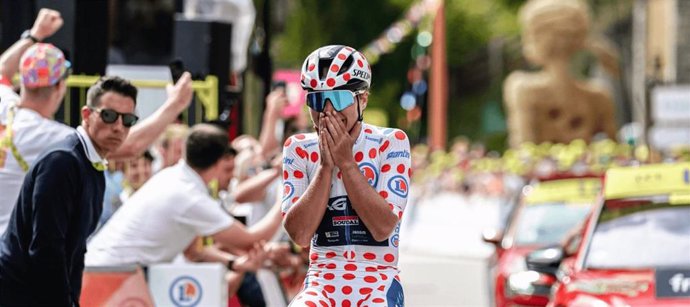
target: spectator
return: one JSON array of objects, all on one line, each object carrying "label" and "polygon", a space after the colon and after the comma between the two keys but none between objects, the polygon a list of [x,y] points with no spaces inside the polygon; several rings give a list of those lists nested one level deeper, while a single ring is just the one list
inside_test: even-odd
[{"label": "spectator", "polygon": [[[116,77],[101,79],[88,90],[87,105],[82,108],[82,123],[76,132],[68,134],[59,142],[42,154],[29,169],[7,229],[0,241],[0,306],[36,306],[40,305],[63,306],[79,306],[79,301],[87,238],[96,228],[101,213],[105,186],[104,171],[107,157],[123,143],[131,127],[138,119],[134,114],[137,89],[128,82]],[[41,88],[54,83],[51,78],[63,78],[65,67],[61,52],[50,45],[42,44],[31,48],[22,59],[23,76],[31,76],[31,71],[41,67],[41,62],[47,58],[58,59],[48,69],[50,78],[24,79],[23,86],[28,89]],[[64,79],[58,79],[58,91],[65,91]],[[48,89],[47,93],[54,94],[53,89]]]},{"label": "spectator", "polygon": [[[208,124],[199,124],[191,129],[185,145],[185,157],[179,163],[156,174],[116,212],[112,218],[90,242],[86,260],[87,265],[94,266],[149,264],[171,262],[175,256],[184,251],[189,259],[199,261],[220,261],[228,264],[229,269],[241,272],[255,269],[256,256],[261,256],[255,244],[268,239],[275,233],[281,223],[278,202],[264,220],[248,229],[227,214],[209,192],[209,184],[227,188],[234,165],[234,153],[228,145],[228,136],[223,130]],[[235,258],[227,253],[209,252],[194,243],[197,237],[210,237],[215,242],[231,249],[249,250],[250,254]]]},{"label": "spectator", "polygon": [[149,151],[145,151],[144,154],[139,157],[130,160],[125,163],[124,170],[123,190],[120,195],[120,202],[123,203],[127,201],[134,193],[140,189],[143,185],[152,175],[152,165],[153,157]]},{"label": "spectator", "polygon": [[173,123],[168,125],[156,144],[155,149],[153,153],[155,158],[152,166],[155,173],[163,169],[174,165],[182,158],[185,139],[190,128],[185,124],[177,123]]},{"label": "spectator", "polygon": [[[29,34],[12,45],[0,58],[0,130],[4,139],[0,144],[0,213],[0,233],[4,232],[24,178],[30,166],[34,164],[39,154],[68,136],[74,133],[74,129],[51,119],[59,107],[67,89],[65,80],[69,74],[71,65],[64,57],[63,53],[50,44],[35,43],[50,36],[60,28],[63,22],[58,11],[47,9],[41,9]],[[175,85],[168,87],[168,100],[150,116],[131,129],[127,138],[120,148],[109,155],[109,159],[120,159],[139,155],[156,139],[168,123],[172,122],[180,112],[188,107],[193,92],[189,73],[185,73]],[[20,59],[21,97],[13,92],[9,82],[19,68]]]}]

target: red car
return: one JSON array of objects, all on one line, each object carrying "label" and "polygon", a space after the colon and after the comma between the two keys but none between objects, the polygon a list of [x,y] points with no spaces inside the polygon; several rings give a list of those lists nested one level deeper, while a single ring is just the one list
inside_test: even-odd
[{"label": "red car", "polygon": [[525,264],[525,256],[530,252],[542,247],[560,243],[572,228],[582,223],[594,203],[600,191],[601,178],[571,178],[538,182],[525,187],[508,220],[505,232],[496,231],[484,233],[484,241],[492,243],[496,246],[494,261],[490,274],[495,302],[497,307],[512,306],[546,306],[551,286],[556,279],[551,275],[528,270]]},{"label": "red car", "polygon": [[[605,177],[603,201],[592,214],[583,230],[582,241],[574,255],[564,260],[556,274],[558,280],[554,286],[549,306],[555,307],[574,306],[601,307],[616,306],[690,306],[690,163],[682,163],[618,168],[609,170]],[[529,268],[546,274],[559,265],[563,256],[563,249],[552,248],[536,251],[528,255],[527,264]]]}]

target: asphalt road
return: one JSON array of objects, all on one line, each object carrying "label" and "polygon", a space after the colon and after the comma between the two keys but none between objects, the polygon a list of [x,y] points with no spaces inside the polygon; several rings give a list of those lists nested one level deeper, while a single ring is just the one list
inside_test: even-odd
[{"label": "asphalt road", "polygon": [[481,307],[490,306],[488,274],[488,262],[493,252],[493,247],[481,240],[482,230],[499,227],[502,200],[477,197],[469,197],[448,193],[440,193],[419,201],[412,198],[406,209],[401,230],[399,266],[401,270],[400,275],[405,292],[406,307]]}]

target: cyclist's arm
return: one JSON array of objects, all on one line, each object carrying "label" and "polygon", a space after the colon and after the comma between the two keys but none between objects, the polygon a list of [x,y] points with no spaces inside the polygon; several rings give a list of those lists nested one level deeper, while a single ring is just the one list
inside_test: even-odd
[{"label": "cyclist's arm", "polygon": [[[309,182],[306,165],[306,160],[312,155],[302,148],[297,139],[294,135],[285,143],[283,156],[285,157],[283,165],[284,175],[284,192],[282,204],[285,216],[284,226],[291,239],[299,245],[304,247],[308,246],[324,215],[329,198],[332,175],[332,166],[318,165],[315,177]],[[310,147],[318,151],[318,147],[314,145]]]},{"label": "cyclist's arm", "polygon": [[386,135],[383,143],[379,149],[379,156],[381,163],[380,175],[376,190],[387,202],[391,211],[396,215],[398,219],[401,219],[406,206],[409,192],[410,183],[410,179],[412,175],[411,164],[411,157],[409,141],[407,135],[401,130],[395,129]]},{"label": "cyclist's arm", "polygon": [[[351,203],[357,213],[369,230],[375,240],[382,241],[388,238],[396,227],[406,204],[407,190],[407,183],[409,179],[409,144],[405,135],[402,131],[395,129],[384,137],[384,141],[377,151],[380,160],[379,179],[375,187],[371,186],[354,161],[348,162],[347,167],[343,170],[343,181]],[[389,158],[388,152],[406,152],[408,155],[393,155]],[[402,187],[396,185],[398,180],[402,180]],[[405,192],[391,190],[396,188],[403,190]]]},{"label": "cyclist's arm", "polygon": [[376,241],[382,241],[388,238],[396,226],[398,219],[396,215],[390,210],[388,205],[385,201],[368,182],[366,178],[360,171],[356,163],[354,161],[341,171],[343,175],[343,182],[349,199],[357,214],[369,230]]}]

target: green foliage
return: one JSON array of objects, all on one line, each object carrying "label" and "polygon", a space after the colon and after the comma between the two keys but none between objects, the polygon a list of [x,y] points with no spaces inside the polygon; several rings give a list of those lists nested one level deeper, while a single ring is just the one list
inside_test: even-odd
[{"label": "green foliage", "polygon": [[[414,0],[294,0],[283,33],[276,35],[272,51],[277,68],[299,68],[306,56],[316,48],[329,44],[345,44],[361,50],[368,44],[376,39],[393,23],[403,17]],[[448,65],[451,73],[464,65],[476,54],[483,51],[490,39],[496,37],[515,36],[519,34],[516,13],[522,0],[451,0],[445,2]],[[409,89],[407,78],[407,71],[412,64],[411,52],[417,32],[413,30],[390,54],[382,55],[378,63],[372,66],[373,73],[372,92],[370,99],[370,106],[387,110],[391,126],[397,126],[400,119],[405,117],[405,111],[400,107],[399,98],[404,91]],[[481,135],[481,115],[482,105],[490,99],[500,99],[500,87],[493,87],[486,92],[470,97],[449,97],[449,131],[449,139],[462,135],[467,135],[473,138],[494,137]]]},{"label": "green foliage", "polygon": [[[394,22],[403,17],[407,8],[413,1],[407,0],[372,1],[368,0],[335,0],[329,1],[307,0],[297,0],[287,20],[285,32],[277,36],[273,51],[276,67],[281,68],[299,68],[308,54],[319,47],[330,44],[341,44],[351,46],[361,51],[364,47],[377,38]],[[398,102],[406,82],[406,73],[411,62],[409,54],[411,39],[403,40],[391,54],[383,56],[372,68],[373,80],[369,105],[387,110],[394,125],[399,114],[393,110],[401,109]]]},{"label": "green foliage", "polygon": [[517,8],[503,4],[503,1],[452,0],[454,1],[446,1],[446,28],[448,60],[449,67],[457,67],[465,64],[468,56],[487,45],[490,39],[495,37],[514,36],[519,34],[516,12]]}]

